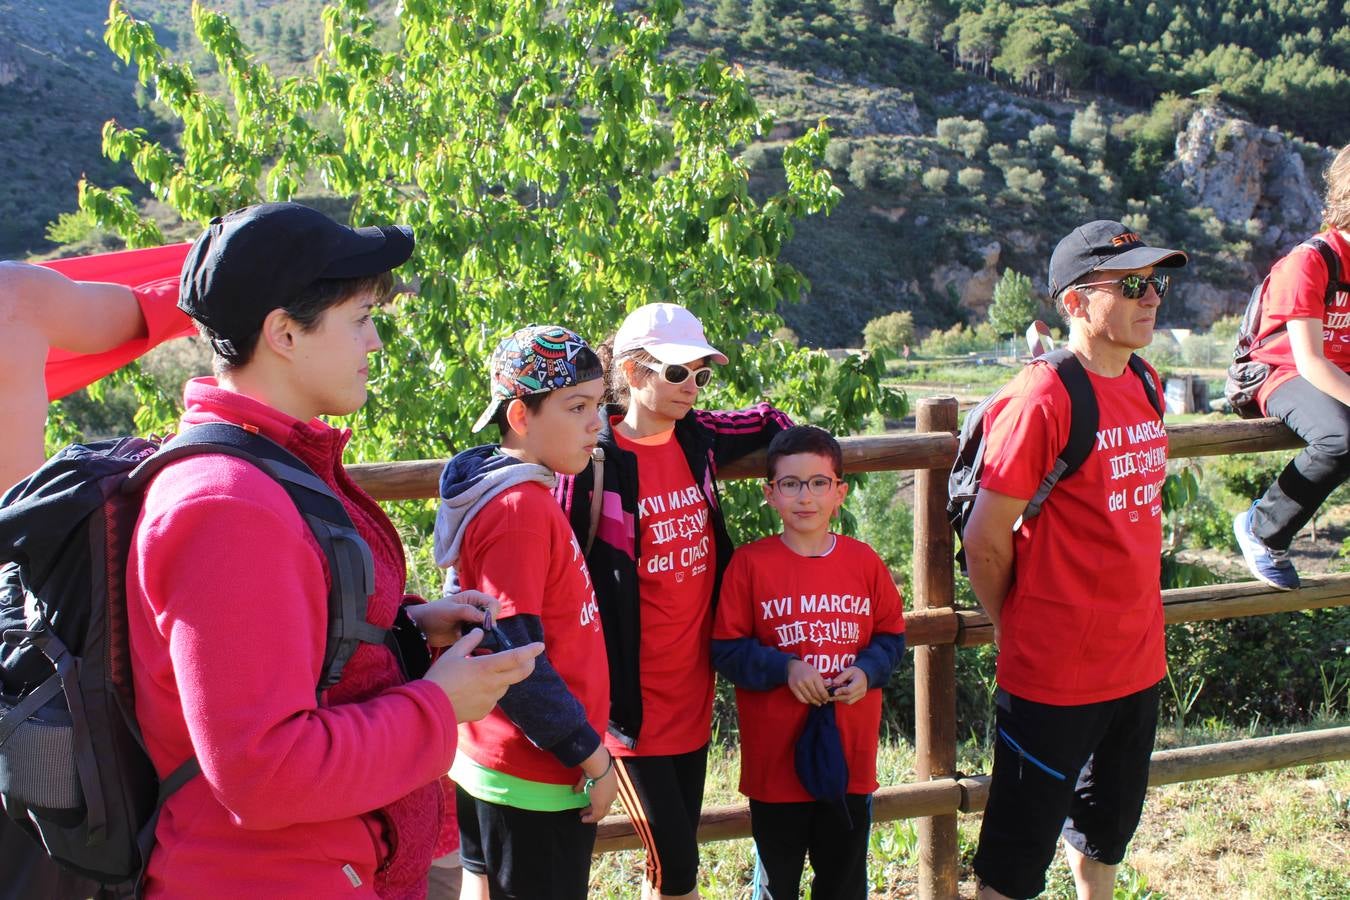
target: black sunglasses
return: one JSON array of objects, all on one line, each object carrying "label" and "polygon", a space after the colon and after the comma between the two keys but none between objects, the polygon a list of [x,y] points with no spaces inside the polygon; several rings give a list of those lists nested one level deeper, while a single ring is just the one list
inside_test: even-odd
[{"label": "black sunglasses", "polygon": [[660,365],[640,360],[641,365],[658,374],[667,383],[679,385],[684,382],[692,375],[695,385],[699,388],[703,388],[710,382],[713,372],[711,367],[705,366],[692,370],[688,366],[676,364],[668,364]]},{"label": "black sunglasses", "polygon": [[1165,296],[1170,286],[1170,276],[1165,274],[1157,274],[1146,276],[1135,274],[1131,274],[1117,280],[1085,283],[1080,283],[1077,287],[1119,286],[1123,297],[1130,300],[1140,300],[1145,294],[1148,286],[1152,285],[1160,301]]}]

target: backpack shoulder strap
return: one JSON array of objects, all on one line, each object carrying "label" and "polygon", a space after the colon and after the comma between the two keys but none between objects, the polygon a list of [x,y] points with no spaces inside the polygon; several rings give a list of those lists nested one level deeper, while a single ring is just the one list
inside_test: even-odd
[{"label": "backpack shoulder strap", "polygon": [[1340,264],[1339,255],[1326,239],[1319,234],[1309,238],[1304,244],[1313,248],[1320,254],[1327,268],[1328,274],[1328,279],[1323,302],[1330,303],[1338,291],[1348,288],[1341,281]]},{"label": "backpack shoulder strap", "polygon": [[1024,511],[1024,518],[1039,514],[1041,506],[1059,481],[1077,471],[1086,460],[1094,447],[1098,418],[1098,405],[1089,379],[1081,363],[1069,348],[1061,348],[1039,356],[1034,363],[1043,363],[1054,369],[1070,398],[1071,414],[1069,435],[1051,470],[1045,477]]},{"label": "backpack shoulder strap", "polygon": [[601,516],[603,504],[604,482],[605,452],[603,448],[597,446],[592,452],[592,464],[594,476],[589,514],[589,523],[588,536],[583,551],[583,556],[588,555],[595,541]]},{"label": "backpack shoulder strap", "polygon": [[289,495],[323,551],[330,569],[329,616],[323,667],[316,689],[319,693],[336,684],[345,665],[360,643],[388,644],[388,630],[369,623],[366,618],[368,599],[374,590],[374,560],[368,545],[356,530],[340,499],[307,465],[272,440],[227,422],[195,425],[166,443],[163,448],[138,466],[128,478],[123,490],[143,490],[150,478],[169,463],[188,456],[204,454],[221,454],[240,458],[272,476]]},{"label": "backpack shoulder strap", "polygon": [[1094,390],[1082,364],[1074,353],[1067,348],[1062,348],[1041,356],[1055,371],[1069,396],[1071,407],[1071,419],[1069,437],[1059,456],[1065,463],[1065,468],[1060,478],[1071,475],[1081,467],[1094,447],[1098,420],[1098,406]]},{"label": "backpack shoulder strap", "polygon": [[1165,411],[1160,390],[1155,378],[1152,372],[1142,358],[1132,352],[1128,362],[1128,368],[1140,379],[1150,404],[1158,414],[1160,418],[1164,416]]}]

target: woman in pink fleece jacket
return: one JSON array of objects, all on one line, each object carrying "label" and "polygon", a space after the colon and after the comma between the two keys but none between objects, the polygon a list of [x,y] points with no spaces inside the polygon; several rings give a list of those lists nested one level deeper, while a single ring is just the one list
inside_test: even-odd
[{"label": "woman in pink fleece jacket", "polygon": [[[508,686],[526,676],[540,647],[470,658],[480,632],[458,640],[420,679],[406,683],[393,655],[383,644],[361,644],[345,667],[340,682],[315,700],[326,640],[328,573],[318,544],[286,492],[264,472],[231,456],[192,456],[166,466],[147,490],[128,568],[129,620],[137,716],[161,778],[195,755],[203,770],[169,798],[159,819],[145,882],[149,896],[237,897],[424,896],[430,859],[449,818],[441,781],[456,748],[456,723],[484,716]],[[227,421],[271,439],[305,462],[337,495],[375,558],[375,589],[366,611],[370,623],[388,629],[404,601],[405,561],[397,534],[377,504],[348,478],[340,458],[351,432],[334,429],[316,417],[354,413],[365,402],[369,354],[380,349],[370,310],[388,292],[389,272],[412,254],[412,233],[397,227],[349,229],[306,207],[289,203],[254,206],[215,220],[196,243],[184,265],[179,306],[197,321],[215,349],[217,378],[196,379],[186,386],[184,425]],[[478,607],[443,599],[407,609],[432,646],[447,646],[464,624],[483,620]]]}]

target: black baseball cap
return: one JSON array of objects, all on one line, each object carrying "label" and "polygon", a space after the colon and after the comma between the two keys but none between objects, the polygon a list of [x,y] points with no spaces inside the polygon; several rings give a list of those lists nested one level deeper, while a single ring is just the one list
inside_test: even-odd
[{"label": "black baseball cap", "polygon": [[1054,297],[1089,273],[1100,269],[1129,270],[1149,267],[1178,268],[1186,265],[1188,257],[1182,251],[1152,247],[1145,244],[1138,234],[1119,222],[1108,220],[1097,220],[1076,228],[1059,242],[1052,254],[1049,267],[1049,293]]},{"label": "black baseball cap", "polygon": [[406,226],[372,226],[353,229],[316,210],[294,202],[252,205],[213,219],[191,248],[182,268],[178,307],[217,336],[216,349],[228,357],[234,355],[233,343],[252,337],[271,310],[285,306],[309,286],[320,280],[368,277],[395,269],[409,259],[414,247],[413,232]]}]

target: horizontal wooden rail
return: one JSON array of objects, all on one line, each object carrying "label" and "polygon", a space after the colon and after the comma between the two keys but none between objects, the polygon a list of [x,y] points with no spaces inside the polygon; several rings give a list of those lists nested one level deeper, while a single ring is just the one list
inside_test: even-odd
[{"label": "horizontal wooden rail", "polygon": [[[1350,605],[1350,575],[1304,576],[1300,590],[1279,591],[1255,581],[1162,591],[1166,624],[1262,615],[1308,609],[1330,608]],[[906,612],[906,643],[910,646],[951,643],[964,647],[992,642],[992,627],[983,611],[968,609],[933,609]]]},{"label": "horizontal wooden rail", "polygon": [[[954,435],[943,433],[930,434],[904,433],[845,437],[840,439],[846,471],[850,473],[948,468],[955,458],[956,442]],[[1181,458],[1288,449],[1301,446],[1301,441],[1276,418],[1169,425],[1169,457]],[[379,501],[436,499],[440,473],[446,460],[424,460],[354,464],[346,468],[359,485]],[[718,476],[725,479],[764,477],[765,455],[761,451],[722,467]]]},{"label": "horizontal wooden rail", "polygon": [[[1155,786],[1350,759],[1350,726],[1158,751],[1152,754],[1149,784]],[[983,810],[988,797],[988,775],[951,778],[879,788],[873,799],[873,815],[876,822]],[[697,835],[700,843],[749,837],[749,810],[745,803],[705,808]],[[627,816],[609,816],[599,824],[596,853],[639,848],[640,843]]]}]

